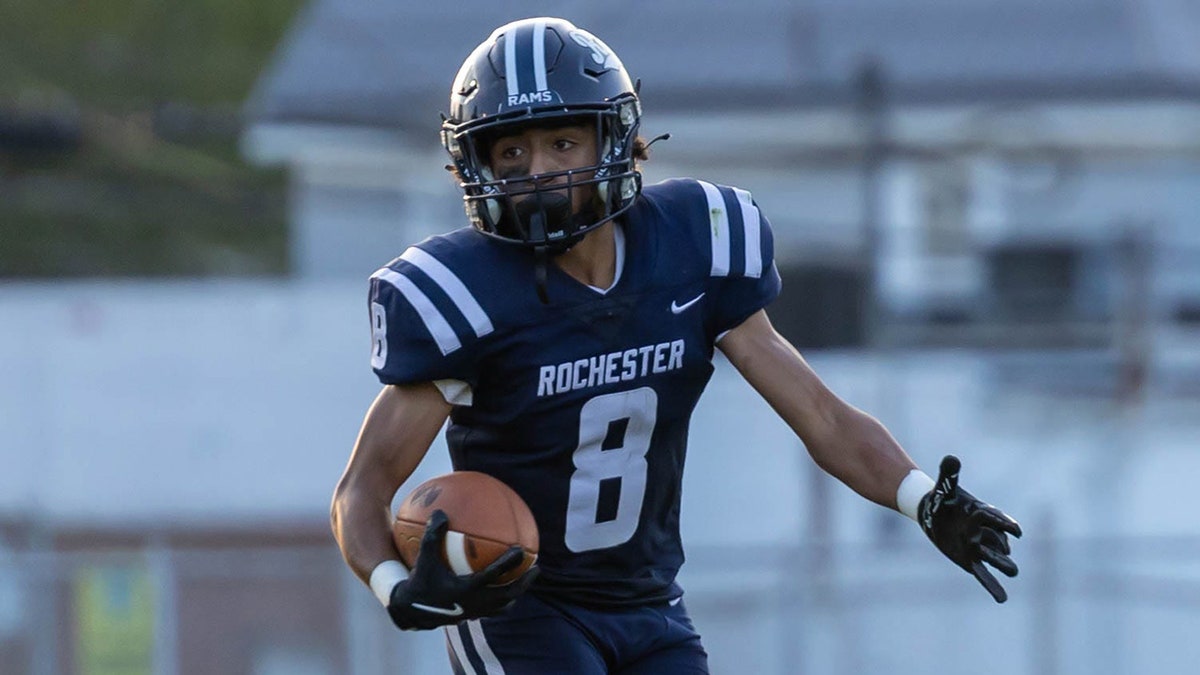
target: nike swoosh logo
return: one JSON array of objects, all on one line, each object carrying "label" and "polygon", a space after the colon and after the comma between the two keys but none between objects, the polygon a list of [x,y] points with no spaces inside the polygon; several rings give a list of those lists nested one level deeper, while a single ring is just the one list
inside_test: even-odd
[{"label": "nike swoosh logo", "polygon": [[463,608],[457,602],[450,608],[430,606],[419,603],[410,603],[413,608],[423,611],[452,617],[462,615],[464,612]]},{"label": "nike swoosh logo", "polygon": [[691,300],[681,305],[678,304],[673,300],[670,307],[672,313],[678,314],[684,311],[699,301],[707,293],[703,292]]}]

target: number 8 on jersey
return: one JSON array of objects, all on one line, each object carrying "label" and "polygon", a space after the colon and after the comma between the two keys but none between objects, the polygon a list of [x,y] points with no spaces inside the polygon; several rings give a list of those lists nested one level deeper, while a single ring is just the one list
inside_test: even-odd
[{"label": "number 8 on jersey", "polygon": [[[630,539],[637,529],[646,488],[648,466],[645,457],[649,449],[657,412],[657,393],[648,386],[629,391],[600,395],[585,401],[580,412],[579,443],[572,456],[576,471],[571,475],[564,544],[571,550],[577,552],[616,546]],[[600,513],[601,493],[606,487],[617,490],[617,509],[613,517]]]}]

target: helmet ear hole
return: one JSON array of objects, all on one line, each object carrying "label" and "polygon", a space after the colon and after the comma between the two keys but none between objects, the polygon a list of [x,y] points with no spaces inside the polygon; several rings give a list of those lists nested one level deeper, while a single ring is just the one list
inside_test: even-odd
[{"label": "helmet ear hole", "polygon": [[629,200],[634,198],[636,194],[636,181],[632,178],[625,178],[621,180],[621,200]]}]

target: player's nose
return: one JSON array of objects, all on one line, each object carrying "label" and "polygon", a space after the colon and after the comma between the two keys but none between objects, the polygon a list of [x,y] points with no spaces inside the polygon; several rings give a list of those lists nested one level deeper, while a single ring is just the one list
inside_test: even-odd
[{"label": "player's nose", "polygon": [[540,148],[535,146],[530,152],[530,158],[529,173],[534,176],[538,176],[538,183],[548,183],[562,182],[561,177],[557,178],[545,178],[543,175],[560,171],[564,169],[552,150],[547,148]]},{"label": "player's nose", "polygon": [[548,173],[552,171],[552,163],[547,153],[541,150],[535,148],[530,151],[530,156],[529,171],[530,175],[540,176],[542,174]]}]

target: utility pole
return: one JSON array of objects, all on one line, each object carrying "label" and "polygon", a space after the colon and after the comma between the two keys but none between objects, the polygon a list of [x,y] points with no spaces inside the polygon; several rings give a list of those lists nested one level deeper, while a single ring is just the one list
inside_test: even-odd
[{"label": "utility pole", "polygon": [[884,342],[880,285],[882,248],[882,170],[887,152],[886,101],[886,76],[882,65],[873,58],[865,61],[858,70],[855,80],[855,102],[863,133],[862,164],[862,255],[859,264],[864,276],[865,285],[862,312],[865,345],[873,349]]}]

